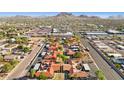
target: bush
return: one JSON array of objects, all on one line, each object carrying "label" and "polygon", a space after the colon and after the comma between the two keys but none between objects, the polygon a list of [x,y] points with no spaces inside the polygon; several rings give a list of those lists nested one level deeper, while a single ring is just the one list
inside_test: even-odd
[{"label": "bush", "polygon": [[40,77],[39,75],[38,79],[42,80],[40,79],[45,80],[48,78],[44,75],[45,74],[41,72]]},{"label": "bush", "polygon": [[5,33],[4,32],[0,32],[0,39],[4,39],[5,37]]},{"label": "bush", "polygon": [[9,63],[5,64],[2,68],[2,72],[6,72],[4,73],[8,72],[13,69],[13,66]]},{"label": "bush", "polygon": [[102,71],[100,70],[98,70],[95,72],[98,78],[98,79],[103,80],[105,80],[105,77]]},{"label": "bush", "polygon": [[23,50],[24,53],[30,52],[30,48],[28,47],[24,47]]},{"label": "bush", "polygon": [[56,55],[61,58],[62,58],[63,61],[67,61],[65,60],[69,59],[69,56],[68,56],[61,54]]},{"label": "bush", "polygon": [[3,56],[1,54],[0,56],[0,62],[4,61],[3,60]]},{"label": "bush", "polygon": [[29,52],[30,50],[30,48],[29,47],[25,47],[22,45],[21,45],[17,47],[25,53]]},{"label": "bush", "polygon": [[28,43],[28,39],[24,37],[17,37],[16,39],[16,43],[20,44],[24,43],[24,44]]},{"label": "bush", "polygon": [[81,57],[81,53],[80,52],[76,52],[74,55],[75,58],[80,58]]},{"label": "bush", "polygon": [[19,45],[18,48],[19,49],[23,49],[23,45]]},{"label": "bush", "polygon": [[20,62],[17,60],[13,60],[9,63],[14,67]]},{"label": "bush", "polygon": [[121,67],[121,65],[119,64],[115,64],[116,68],[120,69]]},{"label": "bush", "polygon": [[30,74],[31,78],[34,78],[36,70],[32,69],[31,68]]}]

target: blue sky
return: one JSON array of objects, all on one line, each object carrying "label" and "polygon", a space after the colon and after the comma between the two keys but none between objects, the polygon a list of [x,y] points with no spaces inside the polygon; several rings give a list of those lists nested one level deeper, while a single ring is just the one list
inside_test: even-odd
[{"label": "blue sky", "polygon": [[[0,12],[0,16],[12,16],[19,15],[32,16],[52,16],[57,14],[60,12]],[[95,16],[99,16],[105,18],[109,16],[122,15],[124,15],[124,12],[69,12],[75,15],[79,15],[83,14],[84,15]]]}]

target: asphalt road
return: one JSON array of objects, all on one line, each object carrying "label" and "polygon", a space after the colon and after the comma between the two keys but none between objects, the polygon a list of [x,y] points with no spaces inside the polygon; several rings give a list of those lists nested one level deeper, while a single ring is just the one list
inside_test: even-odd
[{"label": "asphalt road", "polygon": [[89,44],[87,39],[82,39],[81,41],[84,46],[89,48],[90,49],[89,53],[90,51],[90,54],[95,61],[97,65],[103,72],[107,80],[121,80],[122,78],[116,73],[117,72],[113,70],[102,57],[98,54],[94,48],[91,48],[93,47]]},{"label": "asphalt road", "polygon": [[28,66],[32,63],[32,61],[37,54],[41,49],[42,48],[37,45],[35,45],[33,50],[32,51],[23,61],[24,62],[19,63],[8,75],[5,79],[8,80],[17,79],[21,77],[25,76],[26,72],[27,74],[27,70]]}]

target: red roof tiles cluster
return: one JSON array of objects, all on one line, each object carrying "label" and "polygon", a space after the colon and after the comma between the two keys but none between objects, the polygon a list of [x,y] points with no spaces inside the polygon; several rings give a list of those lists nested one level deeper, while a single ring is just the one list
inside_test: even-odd
[{"label": "red roof tiles cluster", "polygon": [[68,51],[67,49],[67,55],[74,55],[75,53],[75,52],[69,49]]},{"label": "red roof tiles cluster", "polygon": [[[63,54],[63,51],[59,51],[57,50],[59,47],[58,43],[56,43],[52,44],[49,48],[49,53],[51,54],[46,54],[44,58],[44,60],[42,60],[42,63],[48,64],[48,66],[44,66],[43,64],[43,66],[48,68],[43,71],[45,72],[39,72],[38,70],[35,74],[36,77],[39,77],[41,73],[43,73],[45,76],[50,78],[53,77],[55,72],[59,72],[60,71],[65,72],[63,71],[68,71],[71,76],[76,78],[81,77],[88,77],[89,73],[88,73],[84,71],[75,71],[77,72],[73,71],[78,69],[74,68],[73,67],[72,60],[71,59],[66,62],[69,64],[59,63],[61,64],[56,64],[57,55],[59,54]],[[75,54],[75,52],[70,49],[67,49],[67,55],[71,55],[70,56]]]}]

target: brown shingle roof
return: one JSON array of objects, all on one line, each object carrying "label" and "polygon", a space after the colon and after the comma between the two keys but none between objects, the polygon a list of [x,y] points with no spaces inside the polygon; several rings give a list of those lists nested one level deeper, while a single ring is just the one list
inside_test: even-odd
[{"label": "brown shingle roof", "polygon": [[4,60],[13,60],[17,58],[17,56],[13,55],[6,55],[5,57],[4,55]]},{"label": "brown shingle roof", "polygon": [[63,70],[65,70],[69,71],[70,70],[72,66],[69,64],[63,64]]},{"label": "brown shingle roof", "polygon": [[79,77],[88,77],[90,75],[86,72],[82,71],[78,72],[75,72],[70,76],[78,78]]}]

